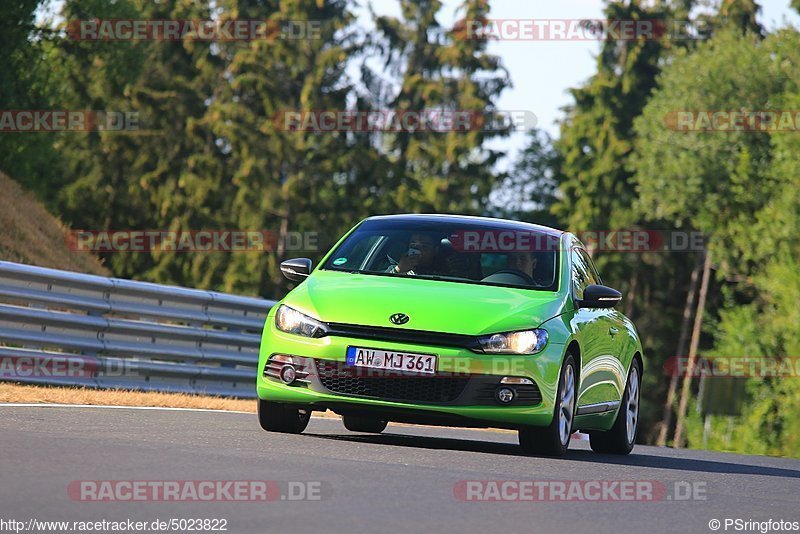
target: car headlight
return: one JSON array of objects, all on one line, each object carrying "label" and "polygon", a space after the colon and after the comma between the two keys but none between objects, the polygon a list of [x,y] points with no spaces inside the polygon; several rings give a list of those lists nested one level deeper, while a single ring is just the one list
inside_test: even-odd
[{"label": "car headlight", "polygon": [[479,342],[481,347],[485,353],[494,354],[534,354],[540,352],[545,346],[548,340],[548,334],[546,330],[541,329],[528,330],[494,334],[480,337]]},{"label": "car headlight", "polygon": [[275,316],[275,324],[277,329],[281,331],[306,337],[316,338],[325,336],[327,333],[327,326],[323,323],[296,310],[285,305],[281,305],[278,309]]}]

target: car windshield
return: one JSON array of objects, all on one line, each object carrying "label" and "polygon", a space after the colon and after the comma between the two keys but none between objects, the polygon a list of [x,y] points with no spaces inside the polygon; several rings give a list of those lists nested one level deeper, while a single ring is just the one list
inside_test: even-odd
[{"label": "car windshield", "polygon": [[373,219],[364,222],[336,248],[321,269],[373,275],[426,278],[454,282],[555,291],[558,284],[558,236],[513,223],[493,222],[411,220]]}]

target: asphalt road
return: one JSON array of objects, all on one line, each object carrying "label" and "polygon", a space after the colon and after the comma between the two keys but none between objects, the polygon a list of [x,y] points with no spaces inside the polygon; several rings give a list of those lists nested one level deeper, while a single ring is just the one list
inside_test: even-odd
[{"label": "asphalt road", "polygon": [[[711,532],[710,520],[800,521],[800,461],[794,460],[637,446],[632,456],[620,457],[593,454],[585,441],[574,441],[566,457],[559,459],[520,456],[513,433],[390,425],[385,434],[377,436],[347,432],[336,419],[313,419],[303,436],[268,434],[259,428],[255,415],[228,413],[121,409],[0,406],[0,520],[95,521],[144,521],[197,518],[226,519],[229,533],[312,532],[472,533],[691,532]],[[318,500],[283,500],[236,502],[83,501],[68,490],[72,481],[84,481],[247,480],[279,481],[284,489],[288,481],[313,483],[302,487],[320,496]],[[556,499],[543,502],[474,502],[456,498],[465,481],[520,481],[605,481],[646,481],[667,492],[647,501],[647,492],[630,500],[585,501]],[[489,485],[482,484],[473,496],[490,496]],[[756,532],[736,529],[731,524],[726,532]]]}]

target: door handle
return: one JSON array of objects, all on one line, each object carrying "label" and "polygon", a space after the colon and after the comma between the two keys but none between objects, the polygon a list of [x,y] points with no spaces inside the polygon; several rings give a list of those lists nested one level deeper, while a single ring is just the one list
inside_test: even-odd
[{"label": "door handle", "polygon": [[608,333],[612,336],[613,336],[619,333],[619,329],[615,327],[610,327],[608,331]]}]

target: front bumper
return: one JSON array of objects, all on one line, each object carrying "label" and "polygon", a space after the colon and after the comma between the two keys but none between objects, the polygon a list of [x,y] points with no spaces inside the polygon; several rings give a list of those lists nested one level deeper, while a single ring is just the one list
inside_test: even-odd
[{"label": "front bumper", "polygon": [[[460,426],[490,426],[512,428],[527,426],[547,426],[552,420],[555,396],[564,350],[564,345],[550,344],[540,353],[530,356],[491,355],[479,354],[463,348],[337,336],[306,338],[277,331],[271,318],[266,321],[260,353],[257,382],[257,394],[260,399],[295,405],[318,410],[330,409],[338,413],[368,414],[392,421]],[[341,372],[346,370],[345,357],[348,346],[368,347],[401,352],[437,355],[437,373],[434,377],[368,375],[363,379],[343,377]],[[271,356],[278,354],[290,356],[308,373],[304,381],[288,385],[273,377],[265,375],[265,368]],[[514,401],[504,406],[493,399],[502,377],[528,378],[534,382],[533,388],[509,386],[518,392]]]}]

